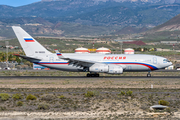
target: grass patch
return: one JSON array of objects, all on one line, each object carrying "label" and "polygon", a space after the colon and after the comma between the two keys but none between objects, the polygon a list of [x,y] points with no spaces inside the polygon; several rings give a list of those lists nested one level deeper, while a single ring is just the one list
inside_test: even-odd
[{"label": "grass patch", "polygon": [[65,99],[65,96],[63,95],[57,97],[60,99]]},{"label": "grass patch", "polygon": [[93,97],[99,95],[99,92],[95,91],[88,91],[85,93],[85,97]]},{"label": "grass patch", "polygon": [[36,96],[35,96],[31,94],[29,94],[26,98],[26,100],[36,100],[37,99]]},{"label": "grass patch", "polygon": [[38,105],[38,110],[48,110],[50,108],[48,104],[44,103],[42,103]]},{"label": "grass patch", "polygon": [[24,103],[22,101],[18,101],[17,104],[17,106],[23,106]]},{"label": "grass patch", "polygon": [[159,105],[163,105],[168,106],[169,104],[169,102],[164,100],[159,100],[158,103]]},{"label": "grass patch", "polygon": [[22,95],[17,93],[18,94],[14,94],[12,98],[15,100],[18,100],[23,98]]},{"label": "grass patch", "polygon": [[10,97],[10,95],[6,93],[1,93],[0,95],[0,99],[3,101],[5,101],[9,99]]}]

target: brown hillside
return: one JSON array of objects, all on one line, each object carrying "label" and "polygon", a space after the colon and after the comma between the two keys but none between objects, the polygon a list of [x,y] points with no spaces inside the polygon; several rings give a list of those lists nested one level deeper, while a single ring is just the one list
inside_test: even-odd
[{"label": "brown hillside", "polygon": [[149,29],[145,27],[139,28],[128,26],[129,27],[124,27],[124,28],[116,32],[116,34],[131,34],[144,32],[148,30]]},{"label": "brown hillside", "polygon": [[153,32],[157,31],[155,32],[164,31],[171,31],[180,30],[180,14],[176,16],[163,24],[160,25],[152,29],[151,32],[153,31]]}]

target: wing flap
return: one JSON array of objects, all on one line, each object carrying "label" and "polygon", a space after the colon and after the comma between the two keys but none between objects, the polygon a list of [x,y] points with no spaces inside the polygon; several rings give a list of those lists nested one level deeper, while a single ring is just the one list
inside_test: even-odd
[{"label": "wing flap", "polygon": [[72,65],[78,67],[89,67],[95,63],[98,63],[94,61],[84,60],[78,59],[66,58],[62,58],[60,59],[68,60],[69,65]]}]

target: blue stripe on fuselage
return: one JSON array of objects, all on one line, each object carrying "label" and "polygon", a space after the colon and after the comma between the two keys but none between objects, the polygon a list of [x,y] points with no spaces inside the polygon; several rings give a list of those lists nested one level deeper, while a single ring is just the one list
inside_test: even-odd
[{"label": "blue stripe on fuselage", "polygon": [[103,63],[110,64],[122,64],[126,65],[127,64],[138,65],[142,65],[147,67],[151,69],[152,70],[158,70],[158,68],[152,65],[146,63],[142,63],[132,62],[105,62]]}]

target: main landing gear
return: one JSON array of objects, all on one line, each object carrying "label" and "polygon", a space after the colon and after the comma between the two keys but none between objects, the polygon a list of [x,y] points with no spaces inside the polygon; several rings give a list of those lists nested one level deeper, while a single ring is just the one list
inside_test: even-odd
[{"label": "main landing gear", "polygon": [[147,75],[147,77],[151,77],[150,70]]},{"label": "main landing gear", "polygon": [[87,73],[87,75],[85,76],[90,77],[99,77],[99,74],[97,73]]}]

